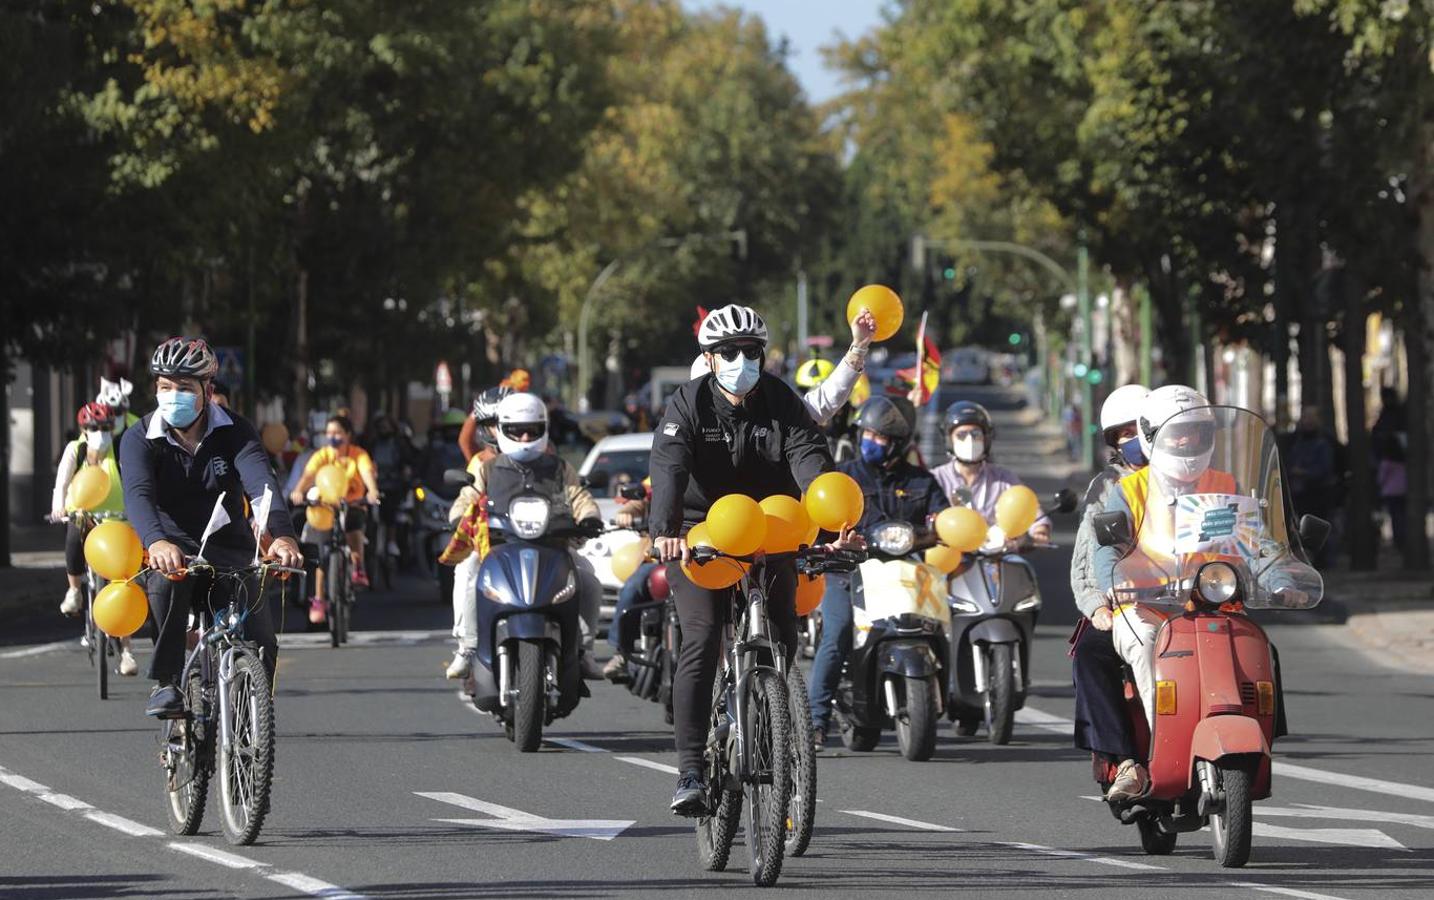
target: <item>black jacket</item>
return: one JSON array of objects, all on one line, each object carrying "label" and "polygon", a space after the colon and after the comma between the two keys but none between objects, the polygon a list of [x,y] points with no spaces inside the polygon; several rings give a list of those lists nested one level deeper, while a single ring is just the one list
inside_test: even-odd
[{"label": "black jacket", "polygon": [[851,476],[862,489],[864,500],[863,516],[856,526],[860,532],[872,525],[891,520],[907,522],[919,530],[925,528],[927,517],[939,513],[950,505],[944,490],[930,472],[901,459],[889,467],[872,466],[860,459],[840,463],[837,470]]},{"label": "black jacket", "polygon": [[677,537],[704,519],[712,503],[726,494],[739,493],[759,500],[777,493],[796,497],[819,475],[834,468],[826,440],[801,399],[784,381],[765,373],[740,405],[733,406],[721,392],[711,374],[686,383],[673,394],[655,434],[650,463],[652,484],[651,533],[654,537]]}]

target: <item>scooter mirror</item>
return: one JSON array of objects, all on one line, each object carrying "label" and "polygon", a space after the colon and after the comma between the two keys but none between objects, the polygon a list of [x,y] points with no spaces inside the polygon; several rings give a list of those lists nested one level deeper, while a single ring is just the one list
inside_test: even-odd
[{"label": "scooter mirror", "polygon": [[582,484],[590,490],[605,490],[609,486],[610,480],[610,476],[609,472],[600,469],[596,469],[581,479]]},{"label": "scooter mirror", "polygon": [[626,500],[634,501],[643,499],[646,495],[646,490],[641,483],[630,483],[622,486],[619,490],[620,497]]},{"label": "scooter mirror", "polygon": [[1331,524],[1327,521],[1315,516],[1306,514],[1299,520],[1298,531],[1300,540],[1307,554],[1311,556],[1317,555],[1325,544],[1332,530]]},{"label": "scooter mirror", "polygon": [[468,471],[461,469],[447,469],[444,474],[444,483],[457,486],[471,486],[474,482],[474,477]]},{"label": "scooter mirror", "polygon": [[1077,494],[1071,488],[1064,488],[1053,495],[1053,504],[1052,511],[1059,513],[1070,513],[1076,509],[1078,502]]},{"label": "scooter mirror", "polygon": [[1093,518],[1093,524],[1097,542],[1101,547],[1109,547],[1127,545],[1132,544],[1131,523],[1129,515],[1122,511],[1101,513]]}]

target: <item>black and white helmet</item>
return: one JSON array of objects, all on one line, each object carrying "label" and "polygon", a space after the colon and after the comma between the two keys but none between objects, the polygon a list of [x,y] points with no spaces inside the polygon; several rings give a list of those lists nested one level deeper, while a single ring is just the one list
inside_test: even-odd
[{"label": "black and white helmet", "polygon": [[159,344],[151,357],[150,373],[157,376],[188,377],[203,379],[212,378],[218,371],[217,358],[205,340],[198,338],[174,337]]},{"label": "black and white helmet", "polygon": [[500,402],[513,393],[513,389],[507,386],[498,386],[484,390],[475,398],[472,409],[472,415],[478,425],[485,426],[495,426],[498,422],[498,410]]},{"label": "black and white helmet", "polygon": [[730,303],[707,314],[699,326],[698,335],[699,346],[704,350],[709,350],[721,344],[742,339],[756,340],[765,347],[769,339],[768,329],[762,317],[752,308]]}]

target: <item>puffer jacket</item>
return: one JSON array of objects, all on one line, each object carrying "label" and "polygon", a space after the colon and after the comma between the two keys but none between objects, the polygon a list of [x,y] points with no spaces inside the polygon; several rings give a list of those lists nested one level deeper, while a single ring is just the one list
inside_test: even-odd
[{"label": "puffer jacket", "polygon": [[1095,476],[1089,486],[1082,506],[1081,519],[1073,549],[1071,568],[1071,585],[1076,606],[1087,619],[1101,606],[1107,605],[1094,566],[1097,547],[1093,518],[1107,510],[1111,493],[1118,490],[1119,480],[1136,470],[1125,465],[1111,464]]}]

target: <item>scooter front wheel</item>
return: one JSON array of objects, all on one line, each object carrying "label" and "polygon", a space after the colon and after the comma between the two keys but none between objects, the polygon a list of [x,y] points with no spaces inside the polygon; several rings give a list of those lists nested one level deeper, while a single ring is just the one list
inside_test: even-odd
[{"label": "scooter front wheel", "polygon": [[1008,744],[1012,735],[1015,707],[1014,666],[1014,646],[1007,643],[990,644],[987,650],[989,684],[985,699],[986,724],[990,743],[1000,745]]},{"label": "scooter front wheel", "polygon": [[896,728],[899,746],[905,758],[912,761],[925,761],[930,759],[935,752],[937,721],[935,678],[909,677],[904,678],[905,712],[897,717]]},{"label": "scooter front wheel", "polygon": [[536,752],[541,742],[546,698],[545,685],[545,655],[543,646],[537,642],[524,640],[518,643],[518,670],[516,678],[518,689],[513,715],[513,740],[521,752]]},{"label": "scooter front wheel", "polygon": [[1210,822],[1214,858],[1222,867],[1235,868],[1244,866],[1249,861],[1252,835],[1252,792],[1255,770],[1254,762],[1246,758],[1215,765],[1220,789],[1225,797],[1220,812],[1211,815]]}]

